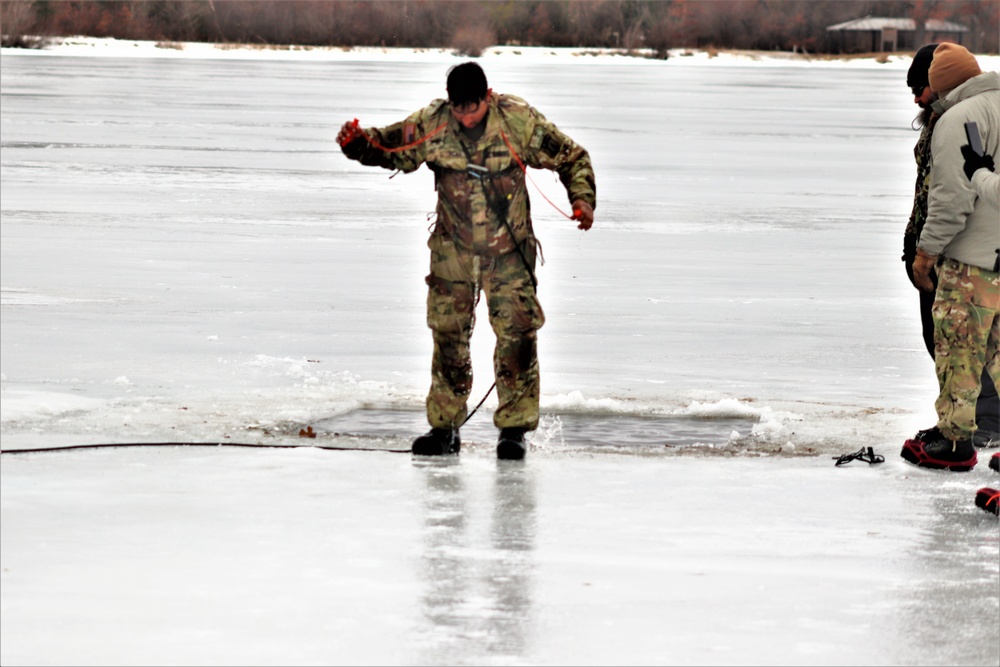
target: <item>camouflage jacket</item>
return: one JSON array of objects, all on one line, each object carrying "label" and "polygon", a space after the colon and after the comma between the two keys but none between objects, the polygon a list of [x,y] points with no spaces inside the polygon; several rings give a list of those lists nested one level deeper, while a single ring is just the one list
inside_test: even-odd
[{"label": "camouflage jacket", "polygon": [[[557,171],[571,202],[579,199],[596,206],[596,184],[589,154],[525,101],[515,96],[491,94],[483,135],[476,142],[465,137],[446,100],[437,100],[398,123],[382,128],[364,129],[370,140],[360,137],[342,147],[346,156],[364,164],[411,173],[425,163],[435,173],[435,186],[438,194],[437,219],[433,233],[450,237],[461,247],[489,256],[506,254],[534,236],[525,176],[518,160],[526,166]],[[383,151],[415,143],[413,147],[397,152]]]},{"label": "camouflage jacket", "polygon": [[917,245],[922,230],[927,217],[931,166],[931,140],[939,115],[935,113],[922,129],[914,150],[914,155],[917,166],[917,173],[912,211],[904,233],[904,247],[902,260],[911,265],[915,258]]}]

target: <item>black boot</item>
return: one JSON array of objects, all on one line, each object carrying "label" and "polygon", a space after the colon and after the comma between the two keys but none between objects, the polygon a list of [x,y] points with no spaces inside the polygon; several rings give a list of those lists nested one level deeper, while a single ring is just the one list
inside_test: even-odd
[{"label": "black boot", "polygon": [[973,443],[975,447],[980,448],[991,448],[989,449],[1000,447],[1000,435],[997,431],[981,428],[974,433],[973,438]]},{"label": "black boot", "polygon": [[935,469],[943,469],[960,472],[970,471],[977,463],[977,455],[971,439],[953,441],[944,436],[937,427],[917,432],[914,439],[906,440],[901,455],[904,459],[918,466]]},{"label": "black boot", "polygon": [[425,434],[413,440],[412,455],[433,456],[455,454],[459,452],[461,444],[458,429],[439,428],[435,427]]},{"label": "black boot", "polygon": [[525,433],[527,429],[518,427],[507,427],[502,429],[498,440],[497,453],[498,459],[505,460],[520,460],[524,458],[527,447],[525,440]]}]

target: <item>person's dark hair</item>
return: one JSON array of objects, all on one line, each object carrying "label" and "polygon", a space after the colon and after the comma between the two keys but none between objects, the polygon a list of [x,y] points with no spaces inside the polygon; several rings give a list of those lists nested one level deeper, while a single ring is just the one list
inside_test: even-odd
[{"label": "person's dark hair", "polygon": [[479,102],[486,97],[488,86],[485,74],[479,65],[473,62],[467,62],[450,68],[447,78],[447,89],[449,101],[453,104],[460,105],[472,102]]}]

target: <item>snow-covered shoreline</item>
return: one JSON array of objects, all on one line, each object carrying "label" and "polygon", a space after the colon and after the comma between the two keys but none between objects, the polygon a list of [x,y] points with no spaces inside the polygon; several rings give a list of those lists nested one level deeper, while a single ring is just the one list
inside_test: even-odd
[{"label": "snow-covered shoreline", "polygon": [[[246,60],[298,60],[355,62],[376,59],[384,61],[417,62],[450,62],[469,58],[451,49],[437,48],[367,47],[337,47],[227,44],[221,43],[140,41],[72,36],[45,39],[43,48],[34,49],[0,48],[0,55],[72,56],[76,57],[161,58]],[[826,68],[858,68],[907,69],[912,59],[908,54],[894,53],[880,57],[864,56],[832,56],[785,52],[728,50],[670,49],[668,59],[656,59],[651,51],[578,47],[495,46],[485,49],[480,58],[486,62],[498,59],[522,58],[526,60],[591,65],[628,63],[639,66],[788,66]],[[977,55],[983,70],[1000,70],[1000,55]]]}]

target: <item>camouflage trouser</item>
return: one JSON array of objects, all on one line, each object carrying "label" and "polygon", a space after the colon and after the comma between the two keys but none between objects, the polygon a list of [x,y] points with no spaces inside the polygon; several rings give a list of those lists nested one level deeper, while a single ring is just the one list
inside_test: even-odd
[{"label": "camouflage trouser", "polygon": [[[433,333],[434,347],[431,388],[426,401],[428,421],[432,427],[458,428],[467,416],[467,402],[472,386],[470,339],[481,288],[486,297],[490,322],[496,336],[494,363],[499,405],[494,415],[494,423],[498,428],[513,427],[536,428],[539,420],[539,371],[537,357],[536,331],[544,324],[544,317],[524,261],[516,251],[493,258],[457,248],[450,239],[434,234],[428,243],[431,250],[431,271],[426,280],[428,285],[427,322]],[[533,271],[535,260],[535,247],[529,242],[524,249],[524,254]]]},{"label": "camouflage trouser", "polygon": [[985,368],[995,385],[1000,385],[1000,273],[964,264],[949,258],[940,268],[938,285],[933,310],[935,330],[935,361],[940,393],[935,405],[939,418],[938,427],[945,436],[955,440],[971,438],[976,429],[976,404],[981,388],[980,378]]}]

